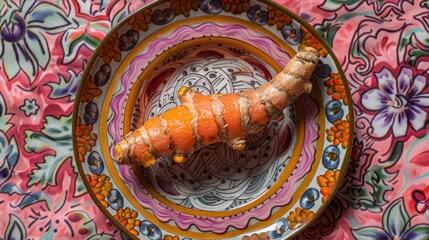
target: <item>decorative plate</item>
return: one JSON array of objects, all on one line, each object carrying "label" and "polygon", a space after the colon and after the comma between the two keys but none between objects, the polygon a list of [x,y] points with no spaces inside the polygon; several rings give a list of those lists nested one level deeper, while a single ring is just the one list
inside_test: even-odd
[{"label": "decorative plate", "polygon": [[[290,11],[270,1],[229,0],[219,1],[199,0],[156,1],[130,15],[110,32],[94,53],[81,80],[74,111],[73,134],[75,158],[86,188],[103,213],[121,230],[130,237],[144,239],[282,239],[295,236],[314,220],[327,205],[346,171],[353,131],[350,95],[346,80],[334,55],[322,38],[308,23]],[[186,85],[205,94],[234,92],[259,86],[276,75],[296,52],[306,46],[312,46],[320,52],[321,58],[312,80],[314,86],[311,94],[301,96],[294,104],[285,110],[285,120],[270,123],[261,133],[249,136],[246,151],[235,152],[224,144],[212,145],[197,152],[184,164],[174,164],[169,156],[162,158],[152,167],[144,168],[137,164],[130,166],[119,166],[113,160],[113,146],[145,120],[177,105],[177,91],[181,86]]]}]

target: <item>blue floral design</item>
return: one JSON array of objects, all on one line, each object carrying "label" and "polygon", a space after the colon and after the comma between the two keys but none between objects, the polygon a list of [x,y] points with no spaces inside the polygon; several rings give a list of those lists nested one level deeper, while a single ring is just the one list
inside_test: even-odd
[{"label": "blue floral design", "polygon": [[248,17],[251,21],[256,23],[260,25],[265,25],[268,21],[269,15],[268,17],[268,12],[264,10],[262,10],[260,5],[255,5],[251,7],[247,14]]},{"label": "blue floral design", "polygon": [[315,206],[315,201],[316,201],[319,199],[320,195],[318,190],[314,188],[308,188],[303,194],[300,200],[300,204],[303,209],[309,209]]},{"label": "blue floral design", "polygon": [[40,107],[37,104],[35,99],[29,100],[30,99],[25,99],[23,105],[18,108],[23,111],[24,111],[25,115],[28,117],[32,115],[36,115]]},{"label": "blue floral design", "polygon": [[340,152],[338,148],[332,145],[330,145],[325,149],[323,153],[323,157],[322,162],[325,168],[333,170],[337,169],[338,166],[340,161],[339,154],[340,156]]},{"label": "blue floral design", "polygon": [[267,234],[270,239],[280,239],[283,235],[285,231],[289,229],[289,225],[288,221],[284,218],[281,218],[273,225],[275,229],[273,230],[267,231]]},{"label": "blue floral design", "polygon": [[326,118],[327,116],[328,121],[332,123],[337,120],[339,120],[343,118],[344,112],[342,108],[342,103],[339,101],[335,100],[331,100],[331,101],[327,103],[325,110]]},{"label": "blue floral design", "polygon": [[41,32],[43,31],[49,34],[57,34],[63,32],[67,29],[73,27],[72,22],[67,19],[63,11],[53,4],[43,2],[41,3],[35,0],[22,0],[20,6],[9,0],[5,0],[6,10],[0,20],[0,58],[3,63],[5,72],[8,79],[13,79],[22,69],[32,82],[37,75],[40,68],[45,69],[49,63],[50,57],[50,52],[47,41]]},{"label": "blue floral design", "polygon": [[103,172],[104,168],[104,164],[98,152],[94,151],[92,152],[91,152],[88,158],[88,162],[90,170],[93,173],[99,175]]},{"label": "blue floral design", "polygon": [[139,228],[140,232],[152,240],[159,240],[162,238],[162,234],[160,229],[157,226],[150,222],[146,220],[143,220]]},{"label": "blue floral design", "polygon": [[419,224],[412,226],[410,222],[411,219],[406,210],[404,206],[403,199],[401,198],[393,202],[386,210],[383,214],[383,228],[378,227],[374,226],[366,227],[358,229],[352,231],[353,236],[357,239],[373,240],[386,239],[397,239],[416,240],[420,240],[429,239],[429,224]]},{"label": "blue floral design", "polygon": [[203,12],[210,14],[219,14],[222,10],[222,0],[200,0],[200,7]]},{"label": "blue floral design", "polygon": [[291,25],[284,25],[281,31],[283,37],[286,41],[288,43],[295,46],[301,43],[301,39],[303,37],[303,33],[302,32],[299,28],[295,28]]},{"label": "blue floral design", "polygon": [[123,198],[120,192],[116,189],[111,189],[107,198],[110,204],[110,207],[115,210],[119,210],[118,209],[123,207]]}]

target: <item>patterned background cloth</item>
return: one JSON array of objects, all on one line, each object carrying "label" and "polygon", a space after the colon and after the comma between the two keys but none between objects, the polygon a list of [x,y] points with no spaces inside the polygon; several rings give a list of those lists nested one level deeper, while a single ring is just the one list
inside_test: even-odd
[{"label": "patterned background cloth", "polygon": [[[382,1],[370,0],[338,0],[297,1],[279,0],[279,2],[304,18],[320,32],[333,49],[343,67],[350,85],[354,107],[356,132],[347,176],[335,198],[314,224],[301,235],[301,239],[429,239],[429,147],[428,121],[429,101],[428,75],[429,61],[429,1],[397,0]],[[110,29],[128,14],[145,5],[148,1],[63,0],[59,1],[7,0],[0,2],[0,213],[0,237],[7,239],[13,234],[34,239],[85,238],[105,236],[120,239],[121,234],[98,209],[84,188],[73,162],[71,123],[75,93],[86,64],[95,48]]]}]

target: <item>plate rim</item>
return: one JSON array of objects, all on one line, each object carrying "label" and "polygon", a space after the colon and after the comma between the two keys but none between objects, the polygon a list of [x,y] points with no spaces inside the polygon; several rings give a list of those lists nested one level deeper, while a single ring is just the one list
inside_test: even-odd
[{"label": "plate rim", "polygon": [[[78,114],[81,106],[80,98],[87,78],[103,47],[116,32],[131,19],[144,10],[152,8],[170,1],[171,0],[155,0],[137,9],[122,20],[107,32],[92,54],[86,65],[76,92],[72,115],[72,132],[73,154],[73,160],[76,164],[78,170],[78,174],[82,181],[88,193],[98,208],[108,219],[112,223],[124,234],[133,239],[140,239],[128,231],[123,224],[118,224],[115,218],[105,207],[101,205],[94,193],[89,183],[85,178],[85,172],[82,164],[79,160],[79,156],[77,144],[76,134]],[[343,165],[344,171],[340,172],[337,182],[331,193],[326,200],[317,210],[312,218],[293,233],[287,237],[291,239],[295,238],[315,222],[322,214],[334,197],[341,186],[341,183],[346,175],[352,151],[353,138],[354,132],[354,119],[353,104],[349,85],[343,69],[331,47],[314,27],[297,14],[285,6],[270,0],[250,0],[262,3],[268,6],[286,13],[303,26],[312,34],[326,50],[334,63],[342,80],[345,81],[344,87],[346,92],[346,98],[348,101],[347,110],[348,108],[350,135],[343,159]]]}]

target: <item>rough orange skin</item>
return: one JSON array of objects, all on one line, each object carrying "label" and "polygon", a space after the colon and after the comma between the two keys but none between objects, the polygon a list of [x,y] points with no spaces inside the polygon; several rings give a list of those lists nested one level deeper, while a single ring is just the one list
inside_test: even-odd
[{"label": "rough orange skin", "polygon": [[[163,128],[160,123],[160,119],[159,116],[148,120],[143,124],[146,129],[153,147],[159,155],[164,155],[172,153],[174,151],[171,149],[169,149],[170,143],[170,138],[165,132]],[[140,158],[140,155],[135,157]]]},{"label": "rough orange skin", "polygon": [[[192,152],[194,148],[195,141],[192,128],[191,122],[193,118],[192,114],[183,106],[179,106],[174,108],[170,109],[160,116],[166,121],[168,130],[171,136],[171,140],[175,143],[179,143],[181,144],[175,147],[175,153],[185,153]],[[169,139],[167,146],[170,142]]]},{"label": "rough orange skin", "polygon": [[252,89],[244,92],[249,102],[249,111],[251,119],[253,122],[264,125],[264,124],[268,123],[269,119],[265,111],[265,106],[260,100],[260,93],[256,90]]},{"label": "rough orange skin", "polygon": [[198,134],[201,136],[202,144],[206,146],[221,141],[220,137],[218,135],[218,128],[212,107],[211,97],[206,95],[200,94],[196,94],[193,99],[196,110],[198,114],[197,124],[198,126]]},{"label": "rough orange skin", "polygon": [[237,139],[244,139],[247,134],[241,126],[240,117],[241,116],[239,100],[240,97],[236,94],[226,94],[219,97],[223,105],[223,111],[222,116],[226,123],[226,127],[228,138],[232,140]]}]

